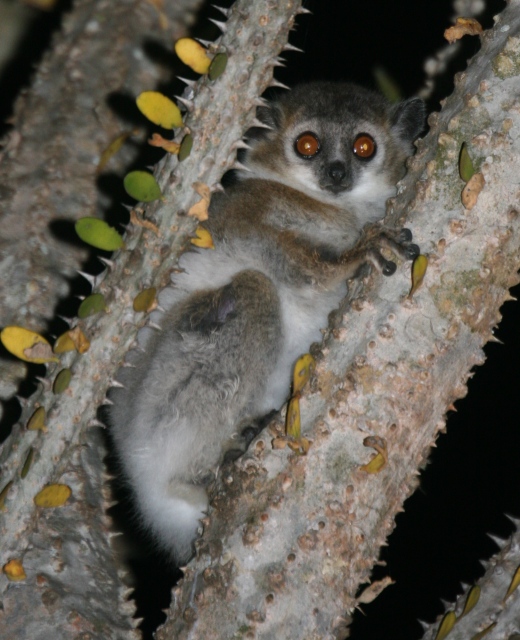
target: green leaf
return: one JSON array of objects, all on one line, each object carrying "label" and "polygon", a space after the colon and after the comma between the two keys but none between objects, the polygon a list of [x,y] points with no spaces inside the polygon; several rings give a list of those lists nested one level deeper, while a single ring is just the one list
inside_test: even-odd
[{"label": "green leaf", "polygon": [[461,147],[459,159],[459,172],[460,176],[463,181],[468,182],[475,173],[475,169],[472,161],[468,151],[466,143],[464,142]]},{"label": "green leaf", "polygon": [[70,369],[64,369],[59,372],[54,381],[53,386],[53,391],[55,394],[59,394],[63,392],[67,389],[69,385],[71,380],[72,374]]},{"label": "green leaf", "polygon": [[124,241],[120,234],[112,227],[105,222],[97,218],[91,217],[85,217],[78,220],[75,225],[75,229],[78,236],[86,243],[96,248],[108,251],[114,251],[124,247]]},{"label": "green leaf", "polygon": [[78,317],[82,319],[106,310],[106,305],[105,300],[103,294],[99,293],[94,293],[83,300],[79,308],[78,313]]},{"label": "green leaf", "polygon": [[162,197],[161,191],[154,177],[151,173],[144,171],[133,171],[126,175],[124,179],[124,187],[127,193],[136,200],[143,202],[150,202]]},{"label": "green leaf", "polygon": [[218,53],[213,59],[210,65],[208,74],[211,81],[216,80],[225,70],[227,65],[228,59],[227,54],[223,53]]},{"label": "green leaf", "polygon": [[178,156],[179,162],[185,160],[190,154],[192,149],[193,143],[193,137],[191,134],[187,134],[183,139],[181,143]]}]

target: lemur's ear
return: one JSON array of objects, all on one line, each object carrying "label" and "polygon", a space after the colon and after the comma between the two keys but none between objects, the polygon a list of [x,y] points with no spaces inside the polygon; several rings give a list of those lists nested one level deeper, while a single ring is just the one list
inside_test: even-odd
[{"label": "lemur's ear", "polygon": [[392,128],[403,141],[410,143],[414,141],[421,133],[425,128],[426,107],[424,102],[421,98],[414,97],[400,103],[394,108],[391,119]]}]

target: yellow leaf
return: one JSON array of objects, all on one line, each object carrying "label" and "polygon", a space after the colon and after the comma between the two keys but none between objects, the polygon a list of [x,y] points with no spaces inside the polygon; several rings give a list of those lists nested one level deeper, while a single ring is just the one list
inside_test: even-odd
[{"label": "yellow leaf", "polygon": [[449,611],[444,617],[441,623],[438,631],[436,637],[435,635],[435,640],[444,640],[448,635],[452,629],[455,624],[456,620],[456,615],[454,611]]},{"label": "yellow leaf", "polygon": [[136,100],[136,104],[145,117],[155,124],[161,126],[166,129],[171,129],[181,127],[183,123],[180,110],[174,102],[159,92],[151,91],[147,91],[140,94]]},{"label": "yellow leaf", "polygon": [[191,243],[196,246],[202,248],[215,249],[213,242],[210,232],[204,228],[199,225],[196,229],[197,238],[192,238]]},{"label": "yellow leaf", "polygon": [[97,172],[101,173],[109,161],[119,150],[131,134],[131,132],[126,132],[121,134],[110,143],[102,153],[97,167]]},{"label": "yellow leaf", "polygon": [[24,361],[40,364],[50,362],[59,362],[59,360],[52,352],[51,346],[43,337],[36,333],[24,328],[15,326],[8,326],[1,331],[0,335],[0,339],[7,350],[14,355]]},{"label": "yellow leaf", "polygon": [[148,313],[157,307],[156,292],[156,287],[152,287],[143,290],[135,297],[133,303],[133,307],[134,311],[139,312],[144,312]]},{"label": "yellow leaf", "polygon": [[40,430],[44,432],[47,430],[45,423],[45,411],[44,407],[38,407],[27,423],[27,430]]},{"label": "yellow leaf", "polygon": [[202,199],[196,203],[189,209],[188,214],[190,216],[196,217],[201,222],[208,219],[208,208],[210,203],[211,195],[210,188],[204,183],[198,181],[192,184],[193,189],[200,195]]},{"label": "yellow leaf", "polygon": [[190,38],[180,38],[175,44],[175,51],[182,62],[183,62],[197,73],[202,74],[208,73],[211,62],[211,58],[208,57],[206,49],[196,41]]},{"label": "yellow leaf", "polygon": [[368,473],[379,473],[386,465],[388,461],[388,456],[386,440],[379,436],[368,436],[363,441],[364,446],[375,448],[377,455],[366,464],[360,467],[360,469]]},{"label": "yellow leaf", "polygon": [[180,149],[180,143],[175,142],[172,140],[168,140],[164,138],[158,133],[153,133],[152,138],[148,140],[148,144],[152,146],[158,147],[164,149],[167,153],[178,154]]},{"label": "yellow leaf", "polygon": [[505,600],[517,589],[520,584],[520,565],[516,570],[506,594],[504,600]]},{"label": "yellow leaf", "polygon": [[78,326],[73,329],[69,330],[68,334],[74,344],[76,349],[80,354],[84,354],[89,350],[90,346],[90,342],[81,329]]},{"label": "yellow leaf", "polygon": [[360,469],[365,472],[373,474],[378,473],[385,467],[386,461],[384,457],[378,452],[367,464],[361,466]]},{"label": "yellow leaf", "polygon": [[424,279],[427,270],[428,264],[428,258],[423,255],[418,255],[414,260],[412,264],[412,285],[409,293],[407,298],[411,299],[416,291],[420,288]]},{"label": "yellow leaf", "polygon": [[286,415],[286,432],[287,436],[295,438],[297,441],[301,436],[301,429],[300,406],[299,401],[300,393],[293,395],[289,402]]},{"label": "yellow leaf", "polygon": [[469,592],[462,612],[460,617],[462,617],[469,613],[476,605],[480,597],[481,590],[479,586],[476,585],[471,588]]},{"label": "yellow leaf", "polygon": [[9,580],[15,582],[20,581],[26,579],[26,575],[21,561],[17,559],[13,559],[6,563],[3,567],[3,572]]},{"label": "yellow leaf", "polygon": [[34,498],[34,502],[38,507],[49,508],[58,507],[64,505],[67,501],[72,493],[70,488],[66,485],[60,484],[53,484],[45,486]]},{"label": "yellow leaf", "polygon": [[56,342],[54,344],[53,349],[54,353],[59,354],[66,352],[75,350],[75,345],[69,334],[69,332],[67,331],[57,338]]},{"label": "yellow leaf", "polygon": [[293,371],[293,393],[295,394],[301,391],[315,370],[316,365],[313,356],[307,353],[298,358]]}]

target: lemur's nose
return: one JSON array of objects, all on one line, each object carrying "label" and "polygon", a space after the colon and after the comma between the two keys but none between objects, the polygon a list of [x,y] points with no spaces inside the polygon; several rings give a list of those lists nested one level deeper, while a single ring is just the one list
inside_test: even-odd
[{"label": "lemur's nose", "polygon": [[340,161],[334,161],[329,165],[328,170],[328,174],[332,181],[336,184],[340,183],[346,176],[346,172],[345,165]]}]

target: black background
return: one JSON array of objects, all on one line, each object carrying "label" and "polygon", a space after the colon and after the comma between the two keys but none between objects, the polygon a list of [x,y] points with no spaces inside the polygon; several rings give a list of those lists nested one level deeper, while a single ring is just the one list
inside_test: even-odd
[{"label": "black background", "polygon": [[[377,579],[389,574],[396,582],[371,604],[356,613],[351,636],[354,640],[413,640],[422,636],[418,619],[431,622],[444,610],[440,599],[451,600],[461,591],[460,582],[472,583],[484,573],[479,561],[488,557],[498,548],[486,533],[506,537],[514,528],[504,514],[520,517],[520,477],[517,461],[520,442],[516,405],[517,375],[520,352],[519,327],[519,304],[509,302],[502,308],[504,318],[496,334],[505,344],[490,344],[486,347],[487,363],[475,371],[467,398],[456,403],[457,412],[449,415],[447,434],[440,436],[416,493],[405,503],[405,512],[398,516],[396,528],[381,556],[388,566],[376,568],[373,578]],[[276,77],[289,85],[312,79],[348,80],[375,87],[374,68],[381,65],[407,97],[420,89],[424,81],[423,60],[444,46],[443,33],[452,15],[451,0],[367,0],[360,2],[345,0],[307,0],[305,4],[314,14],[300,16],[290,42],[304,49],[304,53],[286,53],[288,68],[277,70]],[[47,45],[52,30],[59,27],[62,12],[70,7],[70,2],[61,2],[54,13],[43,15],[0,78],[0,118],[3,122],[10,114],[14,98],[29,81],[31,68]],[[161,558],[146,558],[145,562],[136,561],[138,616],[146,615],[144,630],[149,639],[152,630],[164,617],[160,610],[168,605],[170,587],[177,574],[166,570]],[[479,49],[478,39],[465,37],[462,51],[441,82],[428,106],[430,111],[439,109],[439,100],[451,92],[453,72],[464,68],[467,60]],[[212,40],[217,35],[206,16],[222,19],[218,11],[207,6],[192,34]],[[485,13],[479,18],[485,28],[493,25],[492,16],[503,8],[503,0],[491,0]]]}]

